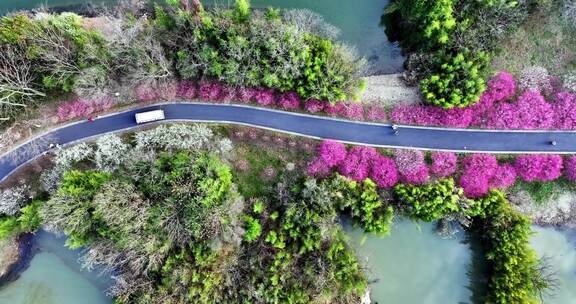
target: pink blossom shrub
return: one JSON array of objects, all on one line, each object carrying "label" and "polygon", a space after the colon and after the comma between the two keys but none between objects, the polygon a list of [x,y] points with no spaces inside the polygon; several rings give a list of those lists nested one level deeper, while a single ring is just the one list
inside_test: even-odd
[{"label": "pink blossom shrub", "polygon": [[459,186],[463,188],[466,197],[471,198],[480,198],[488,193],[489,189],[488,179],[486,175],[480,174],[475,174],[467,173],[469,174],[464,174],[460,177],[459,182]]},{"label": "pink blossom shrub", "polygon": [[486,126],[486,117],[487,113],[493,106],[495,101],[493,96],[489,91],[485,91],[481,96],[479,102],[468,107],[472,112],[472,119],[470,125],[475,126]]},{"label": "pink blossom shrub", "polygon": [[510,98],[515,95],[516,91],[516,84],[514,80],[513,75],[505,71],[501,71],[493,77],[488,81],[486,93],[490,94],[494,101],[501,101],[506,100]]},{"label": "pink blossom shrub", "polygon": [[333,167],[338,165],[342,161],[346,158],[347,154],[346,146],[339,142],[331,140],[323,140],[319,146],[319,158],[323,160],[329,167]]},{"label": "pink blossom shrub", "polygon": [[190,100],[196,98],[197,96],[197,90],[196,83],[192,82],[193,81],[184,80],[179,83],[177,95],[178,97]]},{"label": "pink blossom shrub", "polygon": [[349,151],[345,160],[340,163],[338,170],[340,174],[356,181],[362,181],[367,178],[370,172],[370,167],[374,159],[379,155],[377,151],[372,147],[360,146],[353,146]]},{"label": "pink blossom shrub", "polygon": [[568,92],[563,92],[556,94],[553,105],[554,119],[555,128],[563,130],[571,130],[576,129],[576,95]]},{"label": "pink blossom shrub", "polygon": [[564,162],[564,174],[567,179],[574,182],[576,181],[576,156],[571,156],[567,158],[566,158]]},{"label": "pink blossom shrub", "polygon": [[253,101],[256,93],[256,90],[253,88],[246,88],[242,87],[237,90],[237,97],[240,102],[245,103],[249,103]]},{"label": "pink blossom shrub", "polygon": [[310,99],[305,102],[305,110],[311,113],[315,113],[320,112],[324,110],[325,102],[315,99]]},{"label": "pink blossom shrub", "polygon": [[327,102],[324,108],[324,111],[328,114],[333,115],[331,116],[339,115],[343,110],[345,106],[346,105],[342,102],[339,102],[333,105],[328,103]]},{"label": "pink blossom shrub", "polygon": [[135,89],[135,96],[138,101],[143,102],[148,102],[156,100],[159,98],[157,94],[157,90],[152,85],[146,84],[139,84]]},{"label": "pink blossom shrub", "polygon": [[202,100],[211,101],[217,101],[221,95],[222,87],[219,83],[206,81],[201,81],[198,85],[198,95]]},{"label": "pink blossom shrub", "polygon": [[228,86],[222,86],[219,99],[224,102],[228,103],[236,100],[237,98],[237,92],[236,88]]},{"label": "pink blossom shrub", "polygon": [[462,168],[463,174],[472,173],[477,174],[481,174],[485,175],[489,177],[493,176],[498,166],[498,161],[497,163],[496,157],[490,154],[472,154],[463,158],[462,163]]},{"label": "pink blossom shrub", "polygon": [[529,182],[536,181],[551,181],[556,179],[561,175],[562,171],[563,159],[558,155],[525,155],[517,157],[514,166],[518,175],[525,181]]},{"label": "pink blossom shrub", "polygon": [[344,104],[344,106],[339,113],[339,114],[348,119],[355,120],[362,120],[364,117],[364,112],[363,105],[359,103],[347,103],[349,104]]},{"label": "pink blossom shrub", "polygon": [[366,113],[366,118],[371,121],[385,121],[386,119],[386,113],[383,107],[382,107],[378,105],[370,105],[367,110]]},{"label": "pink blossom shrub", "polygon": [[72,101],[62,103],[58,106],[57,110],[57,114],[59,121],[64,121],[76,118],[86,116],[89,112],[89,105],[83,99],[77,99]]},{"label": "pink blossom shrub", "polygon": [[490,188],[489,183],[490,179],[493,178],[498,168],[498,164],[496,159],[493,155],[487,154],[473,154],[465,157],[462,161],[462,174],[459,180],[459,186],[463,188],[465,195],[470,198],[478,198],[487,194]]},{"label": "pink blossom shrub", "polygon": [[260,88],[255,91],[254,98],[256,102],[260,105],[265,106],[269,106],[274,105],[275,101],[275,93],[273,89],[261,88]]},{"label": "pink blossom shrub", "polygon": [[457,166],[457,161],[458,159],[455,153],[449,152],[433,152],[431,155],[432,162],[431,169],[431,173],[437,177],[442,178],[447,177],[455,173]]},{"label": "pink blossom shrub", "polygon": [[398,169],[395,162],[391,158],[380,155],[377,155],[374,159],[370,171],[370,177],[379,187],[384,188],[388,188],[392,187],[398,183],[399,177]]},{"label": "pink blossom shrub", "polygon": [[432,106],[410,105],[402,105],[394,108],[390,114],[390,119],[396,123],[411,125],[432,126],[439,126],[465,128],[469,126],[473,117],[473,111],[469,108],[455,108],[446,110],[440,107]]},{"label": "pink blossom shrub", "polygon": [[307,175],[315,177],[326,177],[331,174],[332,168],[325,163],[321,158],[317,157],[308,165],[307,170]]},{"label": "pink blossom shrub", "polygon": [[100,112],[109,109],[115,105],[115,101],[112,97],[108,96],[104,96],[93,100],[87,100],[79,98],[66,102],[60,104],[57,108],[57,116],[59,121],[64,121],[72,119],[81,117],[85,117],[94,113]]},{"label": "pink blossom shrub", "polygon": [[281,94],[278,99],[278,105],[283,109],[287,110],[291,110],[298,109],[300,106],[301,101],[299,96],[297,93],[293,92],[287,92],[282,94]]},{"label": "pink blossom shrub", "polygon": [[530,90],[523,93],[515,103],[508,103],[504,102],[496,104],[493,109],[488,111],[486,126],[495,129],[547,129],[552,127],[554,117],[551,105],[545,101],[543,96],[537,91]]},{"label": "pink blossom shrub", "polygon": [[423,184],[427,182],[429,178],[429,171],[428,167],[425,162],[424,155],[423,151],[413,150],[397,150],[395,153],[395,160],[399,170],[400,176],[401,181],[405,183],[416,184]]},{"label": "pink blossom shrub", "polygon": [[517,176],[515,168],[510,164],[504,164],[497,167],[494,174],[489,181],[489,187],[491,188],[504,189],[509,187],[513,185],[516,181]]},{"label": "pink blossom shrub", "polygon": [[179,89],[178,84],[175,82],[168,82],[157,85],[156,89],[157,91],[157,95],[158,99],[165,101],[170,101],[175,100]]}]

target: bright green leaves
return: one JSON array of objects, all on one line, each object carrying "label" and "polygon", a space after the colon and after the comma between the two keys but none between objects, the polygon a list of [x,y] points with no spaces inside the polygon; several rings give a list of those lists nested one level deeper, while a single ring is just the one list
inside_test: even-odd
[{"label": "bright green leaves", "polygon": [[259,238],[259,237],[262,233],[262,228],[259,221],[250,216],[246,216],[245,219],[245,230],[244,239],[248,242],[252,242]]},{"label": "bright green leaves", "polygon": [[0,217],[0,240],[17,234],[28,232],[34,232],[40,228],[41,223],[41,219],[38,213],[39,208],[44,202],[40,200],[34,200],[29,204],[21,208],[19,216],[12,216]]},{"label": "bright green leaves", "polygon": [[434,66],[438,68],[433,71],[431,76],[422,80],[420,84],[421,91],[428,102],[444,108],[463,107],[470,105],[477,102],[485,88],[485,82],[480,72],[484,68],[488,58],[484,53],[461,52],[456,54],[445,54],[439,53],[436,57]]},{"label": "bright green leaves", "polygon": [[484,200],[491,202],[486,206],[485,217],[476,225],[484,244],[491,274],[486,302],[502,304],[511,303],[538,303],[541,291],[548,287],[548,283],[541,272],[536,254],[529,246],[529,241],[531,232],[530,221],[527,217],[513,210],[503,193],[499,191],[493,191]]},{"label": "bright green leaves", "polygon": [[454,179],[443,179],[431,184],[423,185],[418,185],[400,184],[395,187],[395,191],[400,201],[407,209],[408,216],[414,219],[429,222],[437,220],[442,218],[448,214],[455,213],[460,211],[459,202],[463,197],[463,193],[462,189],[455,187]]}]

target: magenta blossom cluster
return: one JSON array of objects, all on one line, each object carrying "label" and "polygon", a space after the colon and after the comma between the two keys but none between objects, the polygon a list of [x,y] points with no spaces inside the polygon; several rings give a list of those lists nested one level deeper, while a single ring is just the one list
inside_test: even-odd
[{"label": "magenta blossom cluster", "polygon": [[432,173],[437,177],[442,178],[447,177],[455,173],[457,169],[457,163],[458,159],[456,154],[452,152],[432,152],[431,157],[432,163],[430,169]]},{"label": "magenta blossom cluster", "polygon": [[468,108],[455,108],[447,110],[440,107],[433,106],[411,105],[400,105],[391,110],[390,118],[393,122],[410,125],[433,126],[440,126],[460,128],[465,128],[469,126],[472,120],[472,111]]},{"label": "magenta blossom cluster", "polygon": [[552,111],[552,105],[545,101],[544,97],[537,91],[530,90],[525,92],[519,97],[517,101],[513,103],[503,102],[495,104],[493,108],[487,112],[487,116],[486,127],[493,129],[547,129],[552,128],[554,115]]},{"label": "magenta blossom cluster", "polygon": [[91,100],[77,99],[59,104],[57,110],[57,115],[60,122],[76,118],[82,117],[86,117],[92,114],[100,112],[108,109],[112,107],[115,103],[113,97],[106,96]]},{"label": "magenta blossom cluster", "polygon": [[395,153],[395,160],[399,170],[400,176],[401,181],[405,183],[416,184],[422,184],[426,183],[429,179],[429,169],[425,161],[424,152],[417,150],[397,150]]},{"label": "magenta blossom cluster", "polygon": [[486,154],[473,154],[465,157],[462,161],[462,174],[459,180],[459,184],[463,189],[466,196],[470,198],[478,198],[487,194],[490,189],[495,188],[503,189],[513,185],[516,179],[516,173],[513,166],[507,164],[499,165],[494,155]]},{"label": "magenta blossom cluster", "polygon": [[384,108],[382,106],[376,105],[369,105],[365,111],[366,113],[366,119],[372,121],[385,121],[387,116],[386,117],[386,112]]},{"label": "magenta blossom cluster", "polygon": [[517,173],[523,180],[528,182],[537,181],[551,181],[556,179],[561,176],[563,165],[563,159],[558,155],[525,155],[517,157],[514,165]]},{"label": "magenta blossom cluster", "polygon": [[275,101],[275,92],[273,89],[261,88],[260,88],[255,91],[254,97],[253,97],[257,104],[265,106],[270,106],[274,105]]},{"label": "magenta blossom cluster", "polygon": [[220,83],[214,82],[204,81],[202,81],[198,83],[198,97],[204,100],[212,101],[216,101],[220,99],[220,96],[222,91],[222,87],[223,87]]},{"label": "magenta blossom cluster", "polygon": [[309,164],[307,172],[309,176],[324,177],[328,175],[336,168],[340,174],[356,181],[362,181],[370,177],[379,187],[386,188],[392,187],[398,183],[399,175],[396,163],[391,159],[378,153],[378,151],[372,147],[358,146],[352,147],[348,152],[344,145],[338,142],[329,140],[325,140],[320,145],[318,149],[318,156]]},{"label": "magenta blossom cluster", "polygon": [[566,158],[564,162],[564,174],[567,179],[571,181],[576,182],[576,156],[571,156],[567,158]]},{"label": "magenta blossom cluster", "polygon": [[282,109],[289,110],[294,110],[300,108],[301,101],[299,96],[297,93],[293,92],[288,92],[281,94],[278,98],[278,104]]},{"label": "magenta blossom cluster", "polygon": [[197,87],[195,82],[184,80],[179,83],[177,92],[177,96],[181,98],[188,99],[195,99],[197,96]]},{"label": "magenta blossom cluster", "polygon": [[311,113],[316,113],[324,111],[325,107],[325,102],[315,99],[311,99],[305,102],[305,110]]}]

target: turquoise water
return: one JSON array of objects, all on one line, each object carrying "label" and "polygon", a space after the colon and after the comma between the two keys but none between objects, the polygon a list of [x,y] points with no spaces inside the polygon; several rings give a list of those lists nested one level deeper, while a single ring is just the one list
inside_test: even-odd
[{"label": "turquoise water", "polygon": [[548,262],[552,268],[557,284],[557,288],[550,293],[544,296],[544,303],[549,304],[576,304],[576,230],[557,230],[552,228],[532,227],[536,234],[531,237],[531,244],[540,257],[544,257]]},{"label": "turquoise water", "polygon": [[[270,6],[281,8],[303,8],[311,10],[323,16],[326,21],[340,29],[342,34],[338,38],[354,47],[360,55],[365,57],[368,61],[367,74],[387,74],[402,71],[404,59],[399,48],[396,44],[389,42],[383,29],[380,25],[380,19],[389,0],[359,0],[355,1],[345,0],[252,0],[251,5],[256,8],[262,8]],[[0,13],[15,10],[33,8],[46,3],[50,6],[60,6],[92,2],[88,0],[0,0]],[[235,2],[231,0],[205,0],[201,2],[206,6],[217,5],[224,6]],[[94,0],[93,3],[114,3],[114,0]]]},{"label": "turquoise water", "polygon": [[33,258],[29,266],[17,280],[0,289],[0,303],[21,304],[111,304],[112,300],[105,296],[104,291],[113,283],[109,277],[99,276],[97,272],[89,272],[81,270],[78,261],[80,251],[72,251],[63,246],[65,240],[44,232],[40,232],[35,238],[36,246],[39,251]]},{"label": "turquoise water", "polygon": [[369,268],[368,272],[369,280],[375,282],[370,285],[372,303],[387,304],[409,303],[430,304],[461,303],[469,303],[472,296],[468,274],[472,258],[472,252],[469,245],[464,242],[464,234],[458,234],[450,238],[442,238],[436,234],[434,224],[424,223],[417,225],[407,220],[403,220],[394,224],[391,235],[383,238],[368,235],[362,244],[363,234],[361,230],[347,228],[352,243],[357,249],[357,253]]}]

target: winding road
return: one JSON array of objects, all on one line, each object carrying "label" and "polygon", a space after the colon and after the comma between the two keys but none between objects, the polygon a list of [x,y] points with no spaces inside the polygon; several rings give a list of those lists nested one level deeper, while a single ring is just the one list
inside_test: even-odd
[{"label": "winding road", "polygon": [[[576,153],[576,132],[566,131],[507,131],[435,128],[404,126],[399,126],[399,132],[396,136],[389,124],[359,122],[239,105],[188,103],[166,103],[112,114],[98,118],[92,121],[81,121],[52,130],[29,141],[2,156],[0,160],[0,181],[3,180],[19,167],[49,150],[48,142],[56,142],[63,145],[87,139],[107,133],[130,129],[142,125],[136,125],[135,113],[159,109],[164,110],[167,121],[213,122],[246,125],[297,135],[322,139],[333,139],[348,143],[393,148],[405,148],[425,150],[439,150],[461,152],[485,152],[510,154],[515,153],[557,153],[565,154]],[[551,145],[550,141],[556,141],[557,145]]]}]

